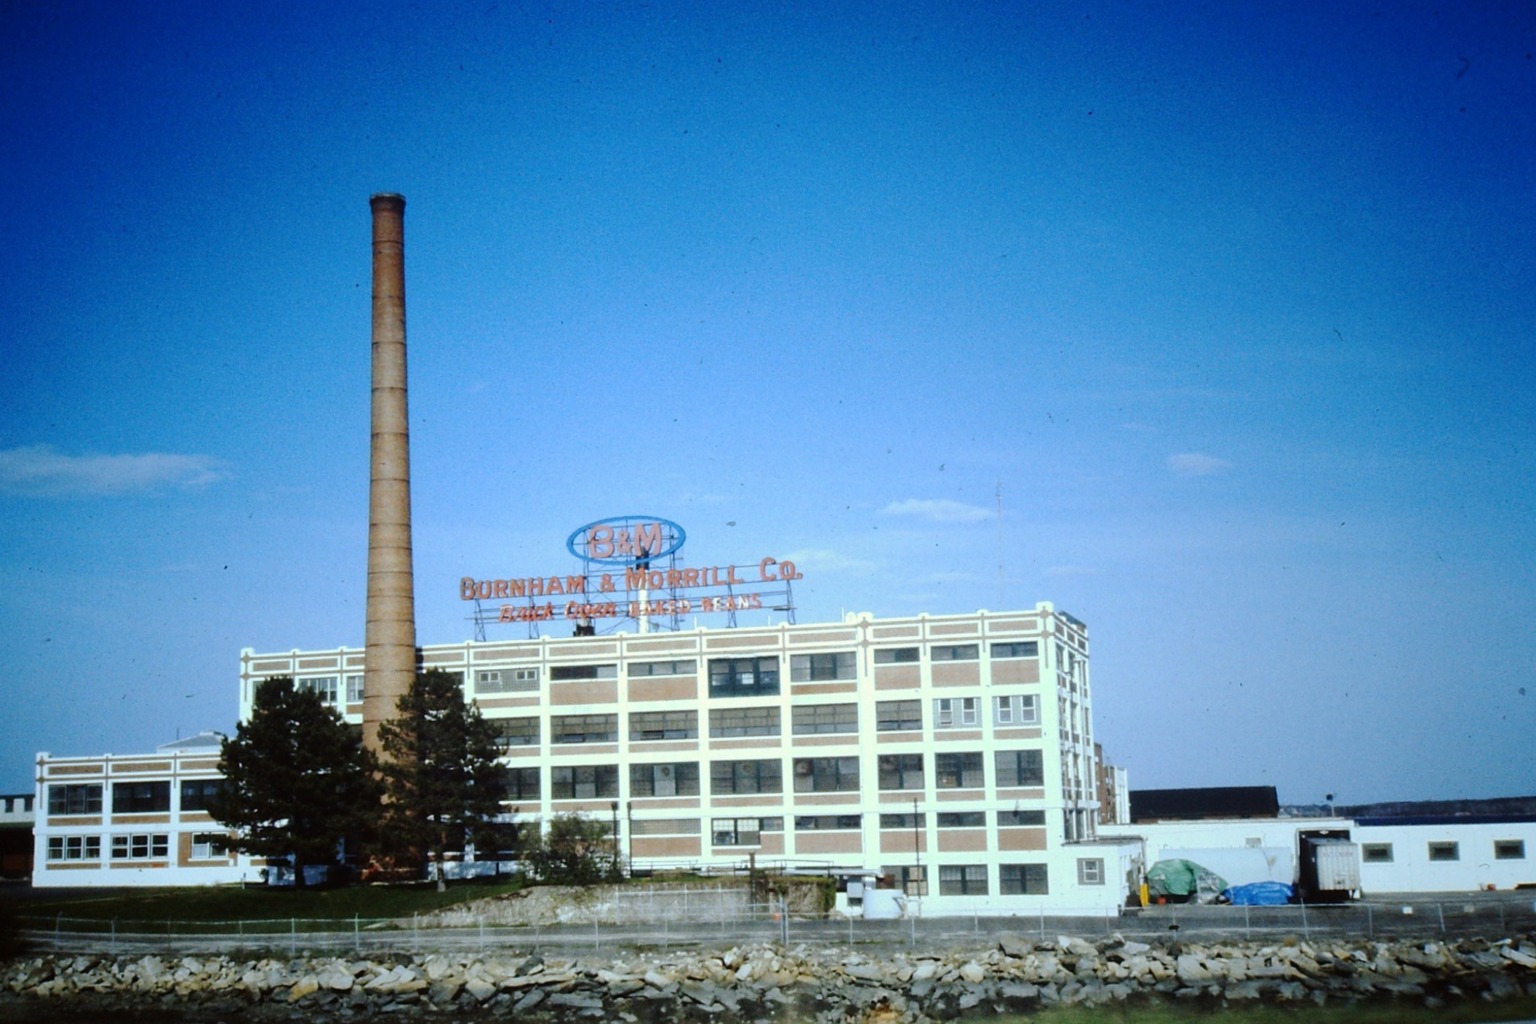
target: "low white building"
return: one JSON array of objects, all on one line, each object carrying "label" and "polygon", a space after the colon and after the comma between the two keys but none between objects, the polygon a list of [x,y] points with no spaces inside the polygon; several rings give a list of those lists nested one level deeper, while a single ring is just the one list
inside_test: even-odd
[{"label": "low white building", "polygon": [[217,771],[221,734],[207,733],[160,746],[153,754],[56,757],[41,752],[37,759],[33,883],[34,887],[202,885],[256,880],[259,868],[228,850],[228,832],[212,820],[205,809],[207,799],[223,782]]}]

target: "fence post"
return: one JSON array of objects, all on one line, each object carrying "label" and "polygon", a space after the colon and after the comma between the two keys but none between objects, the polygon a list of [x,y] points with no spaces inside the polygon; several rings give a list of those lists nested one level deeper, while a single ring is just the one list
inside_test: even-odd
[{"label": "fence post", "polygon": [[1304,901],[1300,904],[1301,908],[1302,918],[1304,936],[1310,937],[1309,927],[1308,925],[1305,902]]},{"label": "fence post", "polygon": [[360,915],[355,912],[354,919],[354,944],[355,950],[360,957],[361,954],[360,929]]},{"label": "fence post", "polygon": [[1251,913],[1249,905],[1244,904],[1245,924],[1245,939],[1251,939]]},{"label": "fence post", "polygon": [[1439,917],[1440,929],[1441,933],[1445,935],[1446,928],[1443,910],[1443,904],[1437,903],[1437,913]]},{"label": "fence post", "polygon": [[110,948],[111,952],[115,954],[116,950],[115,942],[116,918],[111,920],[111,939]]},{"label": "fence post", "polygon": [[1374,939],[1373,917],[1371,905],[1367,903],[1365,907],[1366,911],[1368,938]]},{"label": "fence post", "polygon": [[296,918],[290,918],[290,948],[291,956],[296,956]]}]

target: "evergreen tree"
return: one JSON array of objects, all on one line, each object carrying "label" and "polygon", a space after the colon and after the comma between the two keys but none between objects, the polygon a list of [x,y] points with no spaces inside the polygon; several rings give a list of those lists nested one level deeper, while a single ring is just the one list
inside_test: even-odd
[{"label": "evergreen tree", "polygon": [[379,738],[385,757],[383,772],[388,784],[386,835],[401,853],[429,852],[435,857],[435,875],[439,890],[446,888],[442,867],[448,852],[463,853],[467,846],[496,851],[509,841],[511,829],[500,821],[506,794],[505,772],[499,761],[495,727],[484,719],[476,705],[466,703],[460,683],[452,676],[438,669],[417,676],[408,692],[397,701],[397,717],[380,725]]},{"label": "evergreen tree", "polygon": [[305,885],[305,865],[334,863],[342,839],[363,837],[377,826],[382,793],[376,758],[362,744],[360,732],[349,724],[315,692],[296,688],[291,678],[273,678],[257,684],[250,720],[240,724],[234,737],[223,740],[219,769],[226,780],[222,792],[208,802],[212,818],[237,832],[233,845],[242,852],[271,857],[292,857],[297,887]]}]

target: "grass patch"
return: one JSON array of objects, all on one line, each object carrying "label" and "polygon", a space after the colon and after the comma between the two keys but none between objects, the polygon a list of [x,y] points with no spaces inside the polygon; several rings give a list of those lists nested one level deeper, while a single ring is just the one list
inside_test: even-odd
[{"label": "grass patch", "polygon": [[518,880],[499,883],[470,882],[453,885],[440,894],[432,882],[402,885],[307,889],[218,887],[102,891],[31,900],[10,910],[22,927],[38,927],[40,919],[84,920],[125,924],[199,924],[298,920],[345,921],[409,917],[517,891],[523,887]]}]

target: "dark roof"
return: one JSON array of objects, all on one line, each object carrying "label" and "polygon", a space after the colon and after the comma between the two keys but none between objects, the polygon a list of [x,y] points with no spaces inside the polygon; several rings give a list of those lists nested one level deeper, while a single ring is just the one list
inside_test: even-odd
[{"label": "dark roof", "polygon": [[1268,818],[1278,817],[1279,807],[1276,789],[1272,786],[1248,786],[1144,790],[1132,789],[1129,795],[1132,823],[1178,820]]}]

